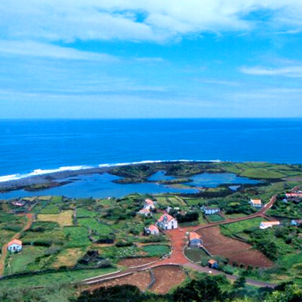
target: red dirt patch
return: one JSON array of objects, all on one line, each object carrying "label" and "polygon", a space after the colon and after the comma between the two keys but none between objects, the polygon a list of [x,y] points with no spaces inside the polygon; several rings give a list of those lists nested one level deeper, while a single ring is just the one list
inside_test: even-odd
[{"label": "red dirt patch", "polygon": [[250,249],[252,248],[249,244],[221,235],[219,227],[210,227],[212,228],[201,229],[196,232],[201,235],[205,247],[211,254],[215,255],[219,255],[229,259],[230,262],[236,262],[239,264],[262,267],[269,267],[273,266],[273,263],[261,253],[259,251]]},{"label": "red dirt patch", "polygon": [[119,285],[123,285],[128,284],[136,286],[142,291],[146,290],[151,281],[151,277],[149,271],[147,270],[148,271],[137,272],[133,274],[123,277],[112,280],[107,281],[91,286],[89,286],[89,290],[92,291],[97,289],[101,287],[109,287]]},{"label": "red dirt patch", "polygon": [[156,257],[147,257],[143,258],[129,258],[123,259],[117,263],[120,265],[128,267],[133,267],[142,265],[151,263],[155,261],[160,260]]},{"label": "red dirt patch", "polygon": [[160,266],[162,267],[157,267],[153,269],[152,270],[154,274],[155,279],[155,283],[150,290],[151,291],[158,294],[165,294],[169,292],[171,288],[178,285],[183,282],[186,278],[186,275],[184,271],[177,266]]}]

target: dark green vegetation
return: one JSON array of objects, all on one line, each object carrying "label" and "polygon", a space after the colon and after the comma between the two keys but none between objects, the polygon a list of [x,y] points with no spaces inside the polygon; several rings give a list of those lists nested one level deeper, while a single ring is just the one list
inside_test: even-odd
[{"label": "dark green vegetation", "polygon": [[291,284],[285,284],[281,285],[274,290],[266,288],[262,289],[257,289],[252,287],[246,286],[244,276],[239,277],[237,281],[232,285],[224,276],[208,276],[200,274],[187,281],[184,285],[166,295],[155,295],[151,293],[141,293],[137,287],[130,285],[125,285],[98,289],[93,292],[86,291],[81,294],[76,302],[114,302],[121,301],[141,302],[139,301],[150,302],[194,302],[192,301],[201,302],[258,302],[262,301],[271,302],[299,302],[302,298],[302,290],[295,285]]},{"label": "dark green vegetation", "polygon": [[160,163],[140,164],[128,166],[115,167],[109,171],[111,173],[125,178],[117,181],[123,183],[147,182],[147,181],[150,176],[158,171],[162,170],[166,171],[166,175],[170,175],[179,178],[189,178],[190,176],[202,173],[234,173],[240,176],[258,179],[276,180],[288,177],[301,176],[302,170],[302,165],[294,165],[276,164],[253,162],[240,163],[222,162],[193,162],[189,163],[179,162],[173,163]]}]

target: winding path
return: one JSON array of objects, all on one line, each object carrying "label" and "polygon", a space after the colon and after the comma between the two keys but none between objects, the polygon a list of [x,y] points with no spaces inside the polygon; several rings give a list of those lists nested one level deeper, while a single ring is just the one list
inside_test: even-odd
[{"label": "winding path", "polygon": [[[29,213],[24,216],[26,216],[28,220],[26,224],[21,231],[17,233],[12,237],[10,241],[14,239],[19,239],[21,232],[28,230],[31,226],[33,222],[34,218],[34,215]],[[8,249],[7,251],[8,243],[6,243],[2,248],[1,256],[0,261],[0,276],[2,276],[5,268],[5,260],[7,255]]]}]

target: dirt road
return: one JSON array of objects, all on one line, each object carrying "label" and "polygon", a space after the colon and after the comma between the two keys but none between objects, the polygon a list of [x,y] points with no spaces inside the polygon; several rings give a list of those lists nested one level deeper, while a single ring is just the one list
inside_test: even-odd
[{"label": "dirt road", "polygon": [[[17,233],[12,237],[10,241],[14,239],[19,239],[20,235],[21,232],[24,231],[28,230],[31,226],[33,222],[34,218],[34,215],[29,213],[24,216],[26,216],[28,220],[26,224],[22,230],[23,231],[21,231]],[[8,249],[7,251],[8,243],[6,243],[2,248],[1,258],[0,259],[0,276],[2,276],[4,271],[5,265],[5,260],[7,255]]]}]

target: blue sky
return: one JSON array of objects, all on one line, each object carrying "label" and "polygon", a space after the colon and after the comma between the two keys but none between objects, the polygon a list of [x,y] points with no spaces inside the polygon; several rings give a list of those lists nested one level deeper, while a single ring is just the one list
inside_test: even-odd
[{"label": "blue sky", "polygon": [[0,1],[0,118],[153,118],[228,117],[302,117],[302,4],[301,0],[161,0],[144,1],[132,0],[76,0],[25,0]]}]

